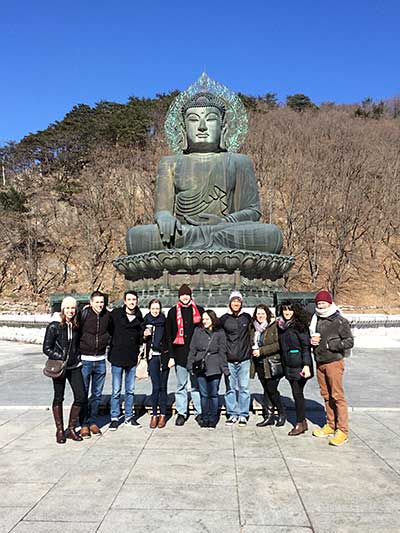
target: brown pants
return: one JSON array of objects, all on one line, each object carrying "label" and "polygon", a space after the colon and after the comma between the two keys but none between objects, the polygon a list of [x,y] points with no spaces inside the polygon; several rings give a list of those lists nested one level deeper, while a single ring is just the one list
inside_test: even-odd
[{"label": "brown pants", "polygon": [[339,429],[347,434],[348,432],[348,408],[344,393],[343,383],[344,363],[344,359],[327,363],[317,364],[317,376],[320,388],[320,392],[325,402],[325,406],[327,418],[327,424],[333,429]]}]

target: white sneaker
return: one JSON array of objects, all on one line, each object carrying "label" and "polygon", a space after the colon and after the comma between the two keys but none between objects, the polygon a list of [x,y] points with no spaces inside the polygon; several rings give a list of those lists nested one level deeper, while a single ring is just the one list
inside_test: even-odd
[{"label": "white sneaker", "polygon": [[232,425],[236,423],[238,419],[237,418],[236,416],[232,415],[226,420],[225,424],[230,425]]},{"label": "white sneaker", "polygon": [[239,416],[239,426],[245,426],[247,425],[247,421],[246,417],[241,416],[240,418]]}]

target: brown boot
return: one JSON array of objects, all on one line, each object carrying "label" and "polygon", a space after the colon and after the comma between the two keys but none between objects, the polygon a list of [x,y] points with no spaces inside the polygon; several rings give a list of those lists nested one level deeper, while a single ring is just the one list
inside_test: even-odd
[{"label": "brown boot", "polygon": [[63,417],[63,408],[62,404],[58,404],[58,405],[53,406],[52,410],[53,412],[53,416],[55,421],[56,429],[56,442],[59,444],[64,444],[66,441],[65,432],[64,434]]},{"label": "brown boot", "polygon": [[306,429],[304,426],[304,421],[296,423],[296,424],[288,434],[290,436],[296,436],[300,435],[306,431]]},{"label": "brown boot", "polygon": [[66,435],[67,438],[76,441],[81,441],[83,440],[81,436],[75,432],[75,428],[79,415],[81,407],[73,404],[71,407],[69,420],[68,427]]},{"label": "brown boot", "polygon": [[160,415],[158,423],[158,428],[161,429],[165,427],[166,425],[166,415]]},{"label": "brown boot", "polygon": [[303,427],[304,431],[308,431],[308,425],[307,420],[304,420],[303,423]]},{"label": "brown boot", "polygon": [[152,429],[153,429],[157,428],[159,420],[158,417],[159,416],[153,415],[152,414],[149,427]]}]

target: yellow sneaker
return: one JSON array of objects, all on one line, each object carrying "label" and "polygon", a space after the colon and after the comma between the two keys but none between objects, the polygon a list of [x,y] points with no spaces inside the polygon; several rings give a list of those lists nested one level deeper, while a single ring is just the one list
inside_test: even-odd
[{"label": "yellow sneaker", "polygon": [[341,446],[347,442],[348,440],[348,435],[342,431],[338,429],[335,434],[333,438],[329,440],[329,444],[335,446]]},{"label": "yellow sneaker", "polygon": [[327,424],[326,424],[320,429],[314,430],[312,433],[313,436],[318,437],[324,437],[331,436],[335,434],[335,430],[332,428]]}]

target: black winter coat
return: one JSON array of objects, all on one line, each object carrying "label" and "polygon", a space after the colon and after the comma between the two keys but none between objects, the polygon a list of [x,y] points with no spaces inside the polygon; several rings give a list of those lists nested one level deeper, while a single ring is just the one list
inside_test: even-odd
[{"label": "black winter coat", "polygon": [[68,341],[68,329],[66,325],[62,325],[60,321],[53,321],[47,326],[43,344],[43,351],[50,359],[67,361],[67,368],[74,367],[80,363],[79,340],[79,333],[78,329],[72,329],[72,338]]},{"label": "black winter coat", "polygon": [[[163,368],[167,367],[169,359],[169,356],[167,348],[166,333],[166,320],[164,316],[164,324],[156,325],[154,331],[152,335],[147,337],[143,337],[143,341],[146,346],[146,357],[149,358],[150,348],[157,352],[160,352],[161,356],[161,364]],[[142,336],[148,324],[154,323],[154,319],[151,314],[152,313],[147,313],[144,318],[142,325]]]},{"label": "black winter coat", "polygon": [[293,325],[291,325],[285,329],[280,328],[278,324],[279,341],[281,350],[281,360],[284,367],[285,377],[289,380],[298,380],[302,379],[300,373],[305,365],[309,366],[312,378],[313,374],[313,367],[310,346],[310,339],[308,330],[301,330]]},{"label": "black winter coat", "polygon": [[143,319],[141,311],[137,306],[134,310],[135,318],[131,321],[128,320],[125,306],[115,309],[111,312],[112,322],[112,337],[108,359],[112,365],[123,367],[131,367],[136,366],[142,338],[142,325]]},{"label": "black winter coat", "polygon": [[[166,326],[167,342],[169,354],[170,357],[174,358],[176,365],[187,367],[187,359],[189,354],[190,344],[193,334],[198,324],[193,324],[193,313],[192,306],[181,308],[184,328],[184,345],[177,345],[173,344],[177,334],[177,326],[176,315],[177,307],[173,306],[168,312]],[[197,306],[201,317],[204,312],[204,308],[200,306]]]},{"label": "black winter coat", "polygon": [[236,315],[227,313],[222,316],[219,323],[225,332],[227,340],[227,359],[229,363],[241,362],[250,359],[252,351],[251,350],[249,327],[252,320],[251,316],[245,312],[240,313],[242,314]]},{"label": "black winter coat", "polygon": [[318,317],[315,331],[321,334],[320,344],[314,348],[314,355],[317,363],[327,363],[339,360],[344,357],[345,350],[351,349],[354,345],[354,341],[349,322],[338,312],[331,316],[324,318]]},{"label": "black winter coat", "polygon": [[110,342],[110,335],[112,327],[111,313],[104,307],[100,314],[95,313],[95,311],[89,306],[82,310],[80,318],[80,348],[81,354],[88,355],[104,355]]},{"label": "black winter coat", "polygon": [[204,358],[206,367],[205,375],[209,376],[221,374],[229,375],[229,370],[226,355],[226,337],[224,332],[221,328],[214,331],[209,331],[202,327],[200,327],[195,329],[190,345],[190,351],[187,363],[187,368],[190,372],[194,361],[199,361]]}]

